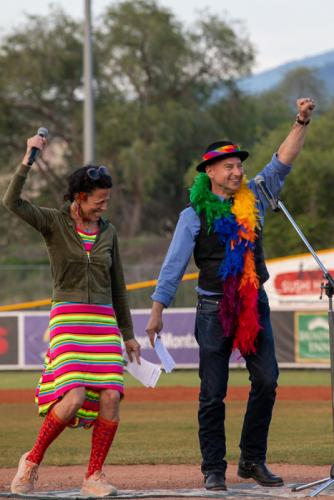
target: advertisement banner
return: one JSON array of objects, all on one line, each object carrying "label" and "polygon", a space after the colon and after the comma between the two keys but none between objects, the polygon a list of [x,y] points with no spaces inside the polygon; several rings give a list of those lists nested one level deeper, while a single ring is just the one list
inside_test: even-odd
[{"label": "advertisement banner", "polygon": [[[320,300],[321,284],[324,280],[322,271],[310,253],[306,253],[287,257],[270,259],[266,261],[270,277],[265,286],[269,299],[272,310],[288,310],[301,311],[310,309],[313,310],[324,310],[327,306],[327,300]],[[334,275],[333,263],[334,261],[334,249],[327,249],[318,251],[319,258],[331,275]]]},{"label": "advertisement banner", "polygon": [[327,313],[323,312],[295,312],[295,339],[296,361],[304,363],[311,362],[325,363],[328,364],[330,359],[329,331],[328,318]]},{"label": "advertisement banner", "polygon": [[18,365],[18,317],[14,316],[4,316],[6,315],[0,317],[0,365]]},{"label": "advertisement banner", "polygon": [[[165,311],[163,318],[164,326],[162,332],[162,336],[163,342],[178,365],[184,365],[189,364],[198,365],[198,346],[194,336],[195,310],[189,309],[179,310],[175,309],[173,310]],[[149,318],[150,312],[148,309],[143,311],[132,311],[132,316],[135,334],[137,339],[141,345],[142,356],[146,359],[155,363],[159,363],[158,357],[150,345],[148,336],[145,331],[146,326]]]},{"label": "advertisement banner", "polygon": [[24,317],[24,361],[25,365],[36,366],[43,366],[44,357],[47,350],[49,337],[48,331],[49,313],[44,315],[29,315]]},{"label": "advertisement banner", "polygon": [[[277,359],[280,365],[292,366],[309,364],[314,366],[325,367],[330,366],[330,354],[327,312],[312,310],[301,312],[283,310],[281,311],[272,311],[271,316],[276,348]],[[33,313],[18,313],[0,314],[0,369],[42,369],[49,340],[48,328],[49,316],[48,312],[37,312]],[[161,333],[163,342],[174,359],[178,368],[189,368],[198,367],[199,357],[199,349],[194,335],[196,310],[193,308],[171,309],[164,311],[163,319],[164,325]],[[141,345],[142,356],[149,361],[160,364],[159,359],[150,345],[145,329],[151,310],[133,310],[132,315],[135,334]],[[238,351],[233,351],[230,361],[231,366],[244,365],[244,360]]]},{"label": "advertisement banner", "polygon": [[[169,312],[164,315],[164,320],[163,339],[164,343],[177,363],[181,365],[198,365],[198,347],[193,333],[195,317],[195,310],[191,311],[176,311],[170,310],[171,314]],[[48,345],[48,328],[49,314],[43,315],[27,315],[24,319],[24,361],[25,365],[34,366],[38,367],[43,365],[44,358]],[[132,316],[135,334],[141,345],[142,356],[146,359],[153,362],[158,363],[159,361],[154,351],[150,345],[148,336],[145,331],[145,328],[149,318],[150,311],[132,311]]]},{"label": "advertisement banner", "polygon": [[[178,367],[197,367],[199,360],[199,348],[194,334],[195,326],[196,308],[180,309],[175,308],[164,311],[163,320],[163,328],[161,332],[162,339],[164,344],[174,359]],[[145,331],[145,328],[149,318],[150,310],[138,311],[133,310],[132,313],[135,335],[141,345],[141,351],[144,358],[155,363],[159,363],[158,358],[150,345],[148,336]],[[229,363],[236,363],[241,364],[245,362],[237,350],[232,353]]]}]

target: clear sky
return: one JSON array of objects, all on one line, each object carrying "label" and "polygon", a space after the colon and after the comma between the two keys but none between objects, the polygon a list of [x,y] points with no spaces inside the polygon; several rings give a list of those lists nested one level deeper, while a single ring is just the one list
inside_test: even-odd
[{"label": "clear sky", "polygon": [[[184,24],[191,24],[196,18],[199,12],[208,9],[213,13],[226,14],[227,19],[234,19],[242,21],[245,29],[257,51],[257,63],[254,69],[256,72],[274,67],[285,62],[325,52],[334,49],[333,25],[334,21],[334,0],[195,0],[157,0],[160,4],[170,9]],[[11,0],[3,2],[1,6],[0,25],[1,32],[6,32],[24,21],[24,13],[28,13],[45,15],[48,11],[49,3],[62,6],[63,10],[78,20],[83,16],[84,0],[55,0],[51,3],[46,0]],[[106,6],[111,4],[114,0],[92,0],[92,14],[97,17],[102,14]]]}]

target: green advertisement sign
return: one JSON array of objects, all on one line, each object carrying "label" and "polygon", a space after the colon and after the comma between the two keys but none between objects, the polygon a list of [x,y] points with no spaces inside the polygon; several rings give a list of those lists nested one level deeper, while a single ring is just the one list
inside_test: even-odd
[{"label": "green advertisement sign", "polygon": [[329,330],[328,323],[328,316],[326,312],[315,312],[311,313],[295,312],[295,346],[296,362],[324,362],[328,363],[330,359]]}]

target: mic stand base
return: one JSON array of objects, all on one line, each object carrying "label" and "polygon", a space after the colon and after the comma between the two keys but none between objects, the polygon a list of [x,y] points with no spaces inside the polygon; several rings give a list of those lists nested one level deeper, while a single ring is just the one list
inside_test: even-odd
[{"label": "mic stand base", "polygon": [[308,496],[310,497],[314,497],[326,489],[334,485],[334,463],[331,467],[330,472],[330,476],[326,478],[322,479],[302,485],[292,487],[292,491],[296,492],[301,491],[305,489],[310,488],[314,486],[319,486],[313,490]]}]

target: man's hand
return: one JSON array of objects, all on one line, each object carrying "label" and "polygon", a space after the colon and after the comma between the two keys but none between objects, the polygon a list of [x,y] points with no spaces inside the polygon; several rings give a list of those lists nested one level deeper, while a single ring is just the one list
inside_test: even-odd
[{"label": "man's hand", "polygon": [[128,340],[124,342],[126,351],[130,361],[133,362],[133,353],[138,364],[142,364],[140,362],[140,357],[141,353],[140,351],[141,347],[140,345],[135,338]]},{"label": "man's hand", "polygon": [[146,327],[146,331],[149,337],[152,347],[154,347],[154,339],[156,334],[159,334],[163,327],[162,316],[162,312],[164,307],[162,303],[157,302],[153,302],[153,305],[150,317]]},{"label": "man's hand", "polygon": [[29,160],[31,152],[34,147],[42,151],[44,148],[47,142],[47,138],[43,136],[39,135],[36,135],[32,137],[27,139],[27,141],[26,152],[22,161],[22,164],[27,165],[28,165]]},{"label": "man's hand", "polygon": [[307,122],[310,118],[314,109],[315,109],[315,101],[311,98],[300,98],[296,101],[298,112],[298,116],[301,121],[303,121]]},{"label": "man's hand", "polygon": [[298,110],[298,115],[289,133],[278,149],[277,154],[279,160],[286,165],[291,165],[297,157],[303,146],[308,127],[308,123],[315,107],[315,101],[311,98],[299,98],[296,102]]}]

